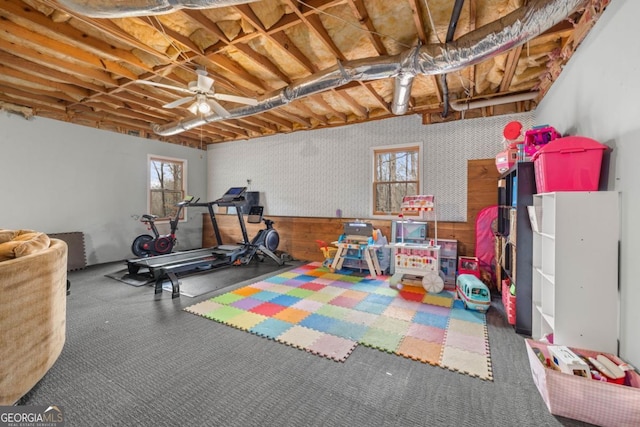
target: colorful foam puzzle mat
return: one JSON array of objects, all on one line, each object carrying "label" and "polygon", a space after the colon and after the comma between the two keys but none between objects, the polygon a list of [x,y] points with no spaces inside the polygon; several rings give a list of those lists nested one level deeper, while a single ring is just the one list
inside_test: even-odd
[{"label": "colorful foam puzzle mat", "polygon": [[318,263],[311,263],[217,296],[186,308],[185,311],[324,357],[342,362],[346,360],[358,344],[487,380],[493,380],[485,313],[465,309],[462,302],[456,299],[454,293],[446,290],[438,294],[431,294],[418,287],[390,288],[388,276],[363,277],[348,270],[334,272]]}]

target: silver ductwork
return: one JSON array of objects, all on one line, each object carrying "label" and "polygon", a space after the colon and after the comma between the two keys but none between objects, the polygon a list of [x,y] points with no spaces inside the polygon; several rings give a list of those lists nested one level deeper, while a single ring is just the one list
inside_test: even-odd
[{"label": "silver ductwork", "polygon": [[285,105],[294,100],[341,86],[352,81],[368,81],[396,77],[394,99],[391,107],[393,114],[404,114],[407,110],[413,79],[417,74],[434,75],[456,71],[481,62],[489,58],[507,51],[530,40],[565,19],[590,0],[531,0],[527,6],[518,9],[499,20],[479,28],[450,43],[422,45],[404,52],[398,55],[377,57],[343,62],[333,67],[293,83],[277,92],[266,96],[255,106],[246,106],[229,110],[230,116],[223,117],[213,114],[164,125],[152,125],[153,132],[163,136],[170,136],[213,122],[255,115]]},{"label": "silver ductwork", "polygon": [[188,9],[195,9],[216,8],[248,3],[252,2],[257,0],[58,0],[62,5],[71,10],[86,16],[94,18],[120,18],[166,14],[171,13],[183,8]]}]

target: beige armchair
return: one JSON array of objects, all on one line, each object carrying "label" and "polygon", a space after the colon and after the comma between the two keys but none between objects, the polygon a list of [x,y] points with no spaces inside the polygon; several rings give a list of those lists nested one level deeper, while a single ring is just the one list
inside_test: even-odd
[{"label": "beige armchair", "polygon": [[63,240],[51,239],[45,234],[27,230],[0,230],[0,405],[12,405],[36,385],[53,365],[59,356],[65,343],[66,323],[67,262],[67,245]]}]

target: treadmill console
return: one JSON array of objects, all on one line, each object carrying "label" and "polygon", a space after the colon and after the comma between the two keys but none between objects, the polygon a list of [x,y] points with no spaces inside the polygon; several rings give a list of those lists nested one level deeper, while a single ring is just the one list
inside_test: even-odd
[{"label": "treadmill console", "polygon": [[247,187],[233,187],[229,189],[222,197],[215,201],[218,205],[223,206],[232,206],[238,203],[242,203],[245,199],[244,194],[246,191]]}]

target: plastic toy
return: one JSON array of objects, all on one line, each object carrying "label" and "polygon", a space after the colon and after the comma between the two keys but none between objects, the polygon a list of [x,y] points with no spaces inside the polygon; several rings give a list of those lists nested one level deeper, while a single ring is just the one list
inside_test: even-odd
[{"label": "plastic toy", "polygon": [[333,271],[340,270],[346,260],[356,261],[357,265],[362,267],[362,262],[366,263],[372,278],[383,274],[377,256],[375,242],[378,236],[371,223],[358,221],[344,223],[344,232],[337,241],[331,243],[338,247],[330,267]]},{"label": "plastic toy", "polygon": [[477,257],[461,256],[458,259],[458,274],[469,274],[475,276],[476,278],[480,278],[479,260]]},{"label": "plastic toy", "polygon": [[503,131],[505,150],[497,154],[496,159],[496,164],[497,170],[501,173],[503,173],[510,169],[518,160],[518,144],[522,144],[522,141],[518,142],[516,140],[521,137],[522,125],[519,121],[511,121],[504,127]]},{"label": "plastic toy", "polygon": [[549,352],[549,358],[551,362],[551,366],[555,367],[563,373],[587,378],[591,378],[591,370],[589,369],[589,365],[576,354],[567,347],[562,345],[550,345],[547,349]]},{"label": "plastic toy", "polygon": [[337,251],[337,248],[329,246],[325,241],[319,240],[315,240],[323,254],[325,258],[323,262],[323,267],[330,267]]},{"label": "plastic toy", "polygon": [[546,144],[562,136],[552,127],[547,125],[543,125],[541,126],[537,126],[525,132],[524,141],[524,151],[526,156],[530,158],[531,157]]},{"label": "plastic toy", "polygon": [[470,274],[460,274],[456,281],[456,294],[458,298],[462,300],[466,309],[470,309],[482,312],[486,312],[490,306],[491,299],[489,290],[486,285],[475,276]]}]

